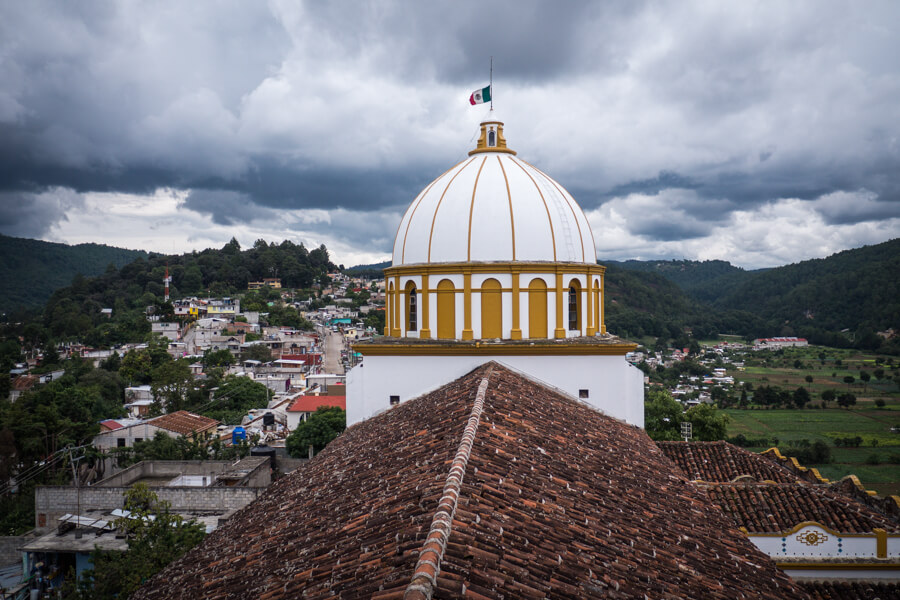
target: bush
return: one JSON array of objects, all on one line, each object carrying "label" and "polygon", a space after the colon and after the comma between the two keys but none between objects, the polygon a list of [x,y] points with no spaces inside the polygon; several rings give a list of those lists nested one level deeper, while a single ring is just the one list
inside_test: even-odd
[{"label": "bush", "polygon": [[884,400],[880,398],[878,399],[876,399],[875,402],[876,407],[881,408],[883,408],[885,405],[886,404]]},{"label": "bush", "polygon": [[783,454],[794,457],[802,464],[821,464],[830,463],[832,459],[830,447],[826,442],[818,440],[810,444],[808,440],[800,440],[797,446],[788,447],[782,451]]},{"label": "bush", "polygon": [[866,459],[866,464],[871,465],[879,465],[882,461],[880,455],[876,453],[871,453]]}]

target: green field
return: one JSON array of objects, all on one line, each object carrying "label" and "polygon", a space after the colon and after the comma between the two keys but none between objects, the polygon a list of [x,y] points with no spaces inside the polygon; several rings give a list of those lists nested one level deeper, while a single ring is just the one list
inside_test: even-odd
[{"label": "green field", "polygon": [[[900,464],[893,464],[890,460],[900,461],[900,434],[893,433],[889,430],[900,423],[900,413],[893,410],[850,410],[830,408],[825,410],[805,409],[747,410],[729,409],[724,411],[729,415],[728,437],[743,434],[749,438],[774,437],[779,440],[779,447],[783,449],[801,440],[823,440],[833,447],[836,438],[858,436],[863,438],[863,444],[857,448],[832,448],[833,463],[819,465],[804,465],[817,467],[824,477],[834,480],[854,473],[866,487],[882,494],[900,494]],[[767,448],[750,448],[758,452]],[[868,464],[875,461],[875,456],[880,464]]]}]

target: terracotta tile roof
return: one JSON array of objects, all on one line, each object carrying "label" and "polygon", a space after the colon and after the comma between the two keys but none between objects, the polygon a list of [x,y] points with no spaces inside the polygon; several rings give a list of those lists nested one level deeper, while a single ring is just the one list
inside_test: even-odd
[{"label": "terracotta tile roof", "polygon": [[123,428],[122,424],[112,419],[108,419],[100,422],[99,424],[107,430],[111,431]]},{"label": "terracotta tile roof", "polygon": [[313,395],[306,395],[296,398],[287,409],[288,412],[315,412],[317,408],[322,406],[337,407],[346,410],[346,396],[341,396],[321,395],[317,396]]},{"label": "terracotta tile roof", "polygon": [[18,375],[12,382],[11,386],[14,391],[23,391],[30,390],[37,383],[39,378],[35,375]]},{"label": "terracotta tile roof", "polygon": [[813,600],[900,600],[900,584],[893,582],[828,581],[803,581],[799,584],[808,592]]},{"label": "terracotta tile roof", "polygon": [[900,532],[900,521],[895,517],[888,516],[826,486],[787,484],[742,484],[708,485],[709,497],[740,525],[752,533],[773,533],[785,531],[802,522],[814,521],[842,533],[871,533],[874,528],[882,528],[889,532]]},{"label": "terracotta tile roof", "polygon": [[218,425],[219,421],[203,416],[186,411],[177,411],[150,420],[149,423],[154,426],[163,429],[182,435],[186,435],[205,431]]},{"label": "terracotta tile roof", "polygon": [[657,442],[657,445],[669,459],[673,461],[689,479],[710,482],[730,482],[740,477],[746,477],[759,482],[768,480],[781,483],[796,482],[799,478],[788,469],[760,455],[723,441],[713,442],[693,442],[674,441],[670,442]]},{"label": "terracotta tile roof", "polygon": [[699,488],[685,479],[640,428],[628,426],[495,364],[485,366],[425,396],[407,402],[350,428],[313,460],[272,485],[258,500],[242,509],[192,551],[168,566],[133,597],[139,600],[170,598],[424,598],[433,590],[433,598],[568,598],[735,598],[737,589],[744,598],[804,598],[808,597],[745,537]]}]

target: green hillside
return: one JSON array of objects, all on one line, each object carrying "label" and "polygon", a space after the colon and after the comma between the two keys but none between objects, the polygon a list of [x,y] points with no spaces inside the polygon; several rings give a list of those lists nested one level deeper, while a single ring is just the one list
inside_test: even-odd
[{"label": "green hillside", "polygon": [[[900,354],[900,341],[885,341],[874,332],[900,328],[900,238],[880,244],[844,251],[823,259],[816,259],[766,270],[746,271],[723,261],[599,261],[613,272],[627,270],[638,276],[647,285],[669,296],[650,311],[654,314],[675,310],[688,322],[696,319],[690,311],[683,312],[685,300],[654,283],[654,277],[661,277],[674,284],[692,300],[686,306],[704,310],[710,319],[720,324],[719,333],[747,333],[758,336],[795,335],[806,337],[813,343],[842,347],[852,347]],[[751,317],[739,331],[731,329],[732,317],[742,315]]]},{"label": "green hillside", "polygon": [[0,312],[6,312],[20,308],[37,308],[47,301],[55,290],[70,283],[77,273],[88,277],[102,274],[110,264],[119,268],[139,258],[147,258],[148,252],[118,248],[97,244],[68,245],[0,235],[0,278],[4,283],[0,288]]},{"label": "green hillside", "polygon": [[831,331],[849,329],[854,332],[865,330],[900,329],[900,238],[880,244],[841,252],[826,258],[810,260],[765,271],[749,273],[736,285],[723,289],[714,302],[715,306],[750,310],[772,324],[787,323],[797,327],[810,327]]}]

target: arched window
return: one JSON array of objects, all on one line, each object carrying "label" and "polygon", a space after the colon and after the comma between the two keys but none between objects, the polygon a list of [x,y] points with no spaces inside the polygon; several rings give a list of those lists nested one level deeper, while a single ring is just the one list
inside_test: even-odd
[{"label": "arched window", "polygon": [[440,281],[437,287],[437,339],[456,339],[456,334],[455,317],[456,313],[455,300],[455,286],[450,280],[446,279]]},{"label": "arched window", "polygon": [[407,283],[406,290],[406,311],[407,331],[417,331],[417,323],[418,319],[417,308],[417,292],[415,284],[411,281]]},{"label": "arched window", "polygon": [[481,287],[481,339],[491,339],[502,338],[503,333],[502,320],[502,287],[498,280],[492,278],[484,281]]},{"label": "arched window", "polygon": [[496,144],[496,134],[493,128],[491,128],[488,133],[488,146],[493,148]]},{"label": "arched window", "polygon": [[529,284],[528,293],[529,315],[529,330],[528,337],[533,338],[547,338],[548,333],[547,293],[547,287],[545,282],[540,278],[535,278]]},{"label": "arched window", "polygon": [[581,331],[581,324],[582,320],[581,315],[581,286],[578,280],[573,279],[569,284],[568,313],[568,330],[574,330]]}]

